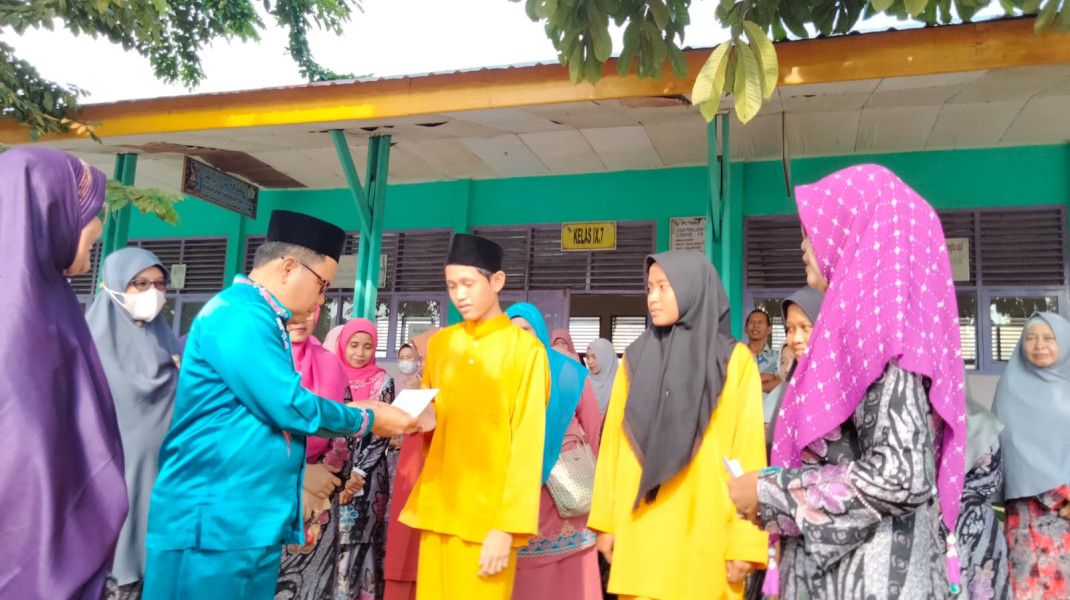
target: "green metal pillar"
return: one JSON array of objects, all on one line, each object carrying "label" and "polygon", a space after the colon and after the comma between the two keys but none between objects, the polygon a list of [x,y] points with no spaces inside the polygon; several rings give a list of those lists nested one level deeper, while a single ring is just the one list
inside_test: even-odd
[{"label": "green metal pillar", "polygon": [[705,251],[708,259],[716,265],[713,244],[721,242],[722,226],[721,221],[723,197],[721,161],[718,151],[718,117],[716,117],[707,124],[708,159],[707,165],[708,171],[709,200],[706,204],[706,221],[705,234],[706,238]]},{"label": "green metal pillar", "polygon": [[375,318],[379,273],[379,256],[381,252],[382,231],[389,164],[390,136],[371,138],[369,148],[367,177],[367,189],[361,185],[344,132],[340,130],[332,130],[331,135],[358,214],[360,225],[357,272],[354,284],[353,317]]},{"label": "green metal pillar", "polygon": [[[128,205],[109,216],[101,237],[101,261],[113,252],[127,246],[132,207]],[[125,186],[132,186],[135,180],[138,155],[134,154],[118,154],[115,161],[114,178]]]},{"label": "green metal pillar", "polygon": [[732,331],[738,338],[742,332],[742,322],[741,315],[743,300],[743,222],[741,202],[743,190],[731,184],[730,115],[725,114],[720,116],[720,128],[722,155],[721,168],[722,198],[720,223],[721,227],[721,266],[720,275],[734,316],[732,324]]},{"label": "green metal pillar", "polygon": [[388,175],[388,170],[391,140],[390,136],[373,137],[370,141],[366,175],[367,185],[366,195],[371,211],[371,229],[367,245],[361,244],[361,250],[366,251],[365,256],[358,257],[358,263],[363,263],[365,279],[363,313],[365,317],[374,321],[376,316],[381,249]]}]

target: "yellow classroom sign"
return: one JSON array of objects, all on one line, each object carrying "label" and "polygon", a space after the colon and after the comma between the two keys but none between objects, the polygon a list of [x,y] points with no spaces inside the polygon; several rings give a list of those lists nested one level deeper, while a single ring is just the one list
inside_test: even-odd
[{"label": "yellow classroom sign", "polygon": [[561,251],[592,251],[615,250],[617,246],[616,231],[617,222],[594,222],[566,223],[562,224],[561,241]]}]

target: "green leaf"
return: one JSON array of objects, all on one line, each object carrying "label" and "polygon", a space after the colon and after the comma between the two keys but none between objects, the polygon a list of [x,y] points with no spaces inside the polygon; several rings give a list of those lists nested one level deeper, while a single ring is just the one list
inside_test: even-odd
[{"label": "green leaf", "polygon": [[726,41],[715,48],[713,52],[708,58],[699,72],[692,90],[692,103],[699,104],[710,102],[718,105],[724,88],[730,50],[732,46],[731,41]]},{"label": "green leaf", "polygon": [[784,24],[790,32],[798,38],[805,39],[809,37],[809,33],[801,21],[796,18],[794,11],[788,10],[781,10],[780,16]]},{"label": "green leaf", "polygon": [[738,119],[745,124],[751,120],[760,110],[762,103],[761,74],[760,67],[756,56],[748,45],[738,44],[735,49],[739,58],[735,75],[734,87],[735,105]]},{"label": "green leaf", "polygon": [[570,79],[574,84],[578,84],[583,80],[585,73],[585,64],[582,45],[577,45],[571,57],[569,57],[569,73]]},{"label": "green leaf", "polygon": [[589,47],[585,64],[585,73],[587,81],[593,85],[598,83],[602,76],[602,61],[598,60]]},{"label": "green leaf", "polygon": [[671,40],[667,40],[666,45],[668,52],[668,58],[671,69],[675,77],[679,78],[683,78],[687,77],[689,68],[686,56],[682,50]]},{"label": "green leaf", "polygon": [[889,9],[895,0],[871,0],[871,2],[873,9],[879,12],[883,12]]},{"label": "green leaf", "polygon": [[925,10],[927,6],[932,0],[905,0],[904,2],[907,10],[912,16],[919,17]]},{"label": "green leaf", "polygon": [[779,69],[777,55],[774,45],[764,32],[754,22],[744,21],[743,26],[747,34],[750,49],[758,62],[756,74],[761,85],[762,96],[767,99],[771,97],[779,79]]},{"label": "green leaf", "polygon": [[1070,32],[1070,2],[1065,2],[1059,14],[1056,26],[1056,30],[1063,34]]},{"label": "green leaf", "polygon": [[544,18],[548,18],[556,12],[557,8],[557,0],[537,0],[535,4],[534,11],[536,16],[541,19]]},{"label": "green leaf", "polygon": [[701,113],[707,123],[711,122],[716,117],[719,110],[719,102],[705,102],[698,105]]},{"label": "green leaf", "polygon": [[592,22],[589,25],[590,38],[593,45],[593,55],[598,61],[603,62],[609,59],[612,54],[612,42],[608,30],[608,21],[605,24]]},{"label": "green leaf", "polygon": [[1022,3],[1022,8],[1023,14],[1030,15],[1034,14],[1040,9],[1041,0],[1024,0]]},{"label": "green leaf", "polygon": [[656,25],[659,30],[664,30],[668,24],[670,19],[669,9],[663,0],[645,0]]},{"label": "green leaf", "polygon": [[1056,16],[1056,10],[1060,0],[1046,0],[1046,2],[1038,14],[1035,21],[1034,28],[1036,33],[1040,33],[1048,29],[1052,24]]}]

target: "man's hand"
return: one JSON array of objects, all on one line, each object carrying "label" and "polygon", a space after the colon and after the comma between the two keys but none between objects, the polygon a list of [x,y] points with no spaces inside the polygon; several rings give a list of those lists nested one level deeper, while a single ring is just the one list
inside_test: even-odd
[{"label": "man's hand", "polygon": [[1065,502],[1062,506],[1058,511],[1059,516],[1067,520],[1070,520],[1070,502]]},{"label": "man's hand", "polygon": [[306,466],[304,474],[303,489],[310,494],[322,500],[329,498],[331,494],[341,483],[340,479],[333,474],[337,473],[337,469],[325,464],[312,464]]},{"label": "man's hand", "polygon": [[478,574],[481,577],[488,577],[496,575],[506,569],[509,563],[513,539],[512,534],[492,529],[488,533],[482,546],[480,561],[480,570]]},{"label": "man's hand", "polygon": [[755,570],[754,564],[746,561],[732,560],[726,561],[727,581],[732,584],[743,583],[748,576]]},{"label": "man's hand", "polygon": [[365,486],[365,477],[355,470],[353,470],[350,477],[346,483],[346,485],[339,497],[339,503],[343,505],[350,503],[357,494]]},{"label": "man's hand", "polygon": [[358,406],[374,413],[374,420],[372,428],[372,435],[388,438],[417,431],[417,420],[407,413],[391,405],[376,401],[373,405]]},{"label": "man's hand", "polygon": [[614,547],[615,545],[615,534],[598,534],[596,540],[596,548],[603,556],[607,563],[612,563]]}]

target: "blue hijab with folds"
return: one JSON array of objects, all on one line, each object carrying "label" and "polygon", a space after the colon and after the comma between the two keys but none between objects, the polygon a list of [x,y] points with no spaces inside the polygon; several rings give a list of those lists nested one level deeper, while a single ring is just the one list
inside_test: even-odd
[{"label": "blue hijab with folds", "polygon": [[509,307],[506,312],[510,319],[520,317],[529,322],[535,330],[536,336],[547,351],[551,380],[550,395],[546,413],[546,424],[542,478],[542,483],[545,484],[554,465],[559,457],[566,431],[577,410],[589,371],[577,361],[552,349],[550,345],[549,333],[543,317],[538,308],[529,303],[518,303]]}]

